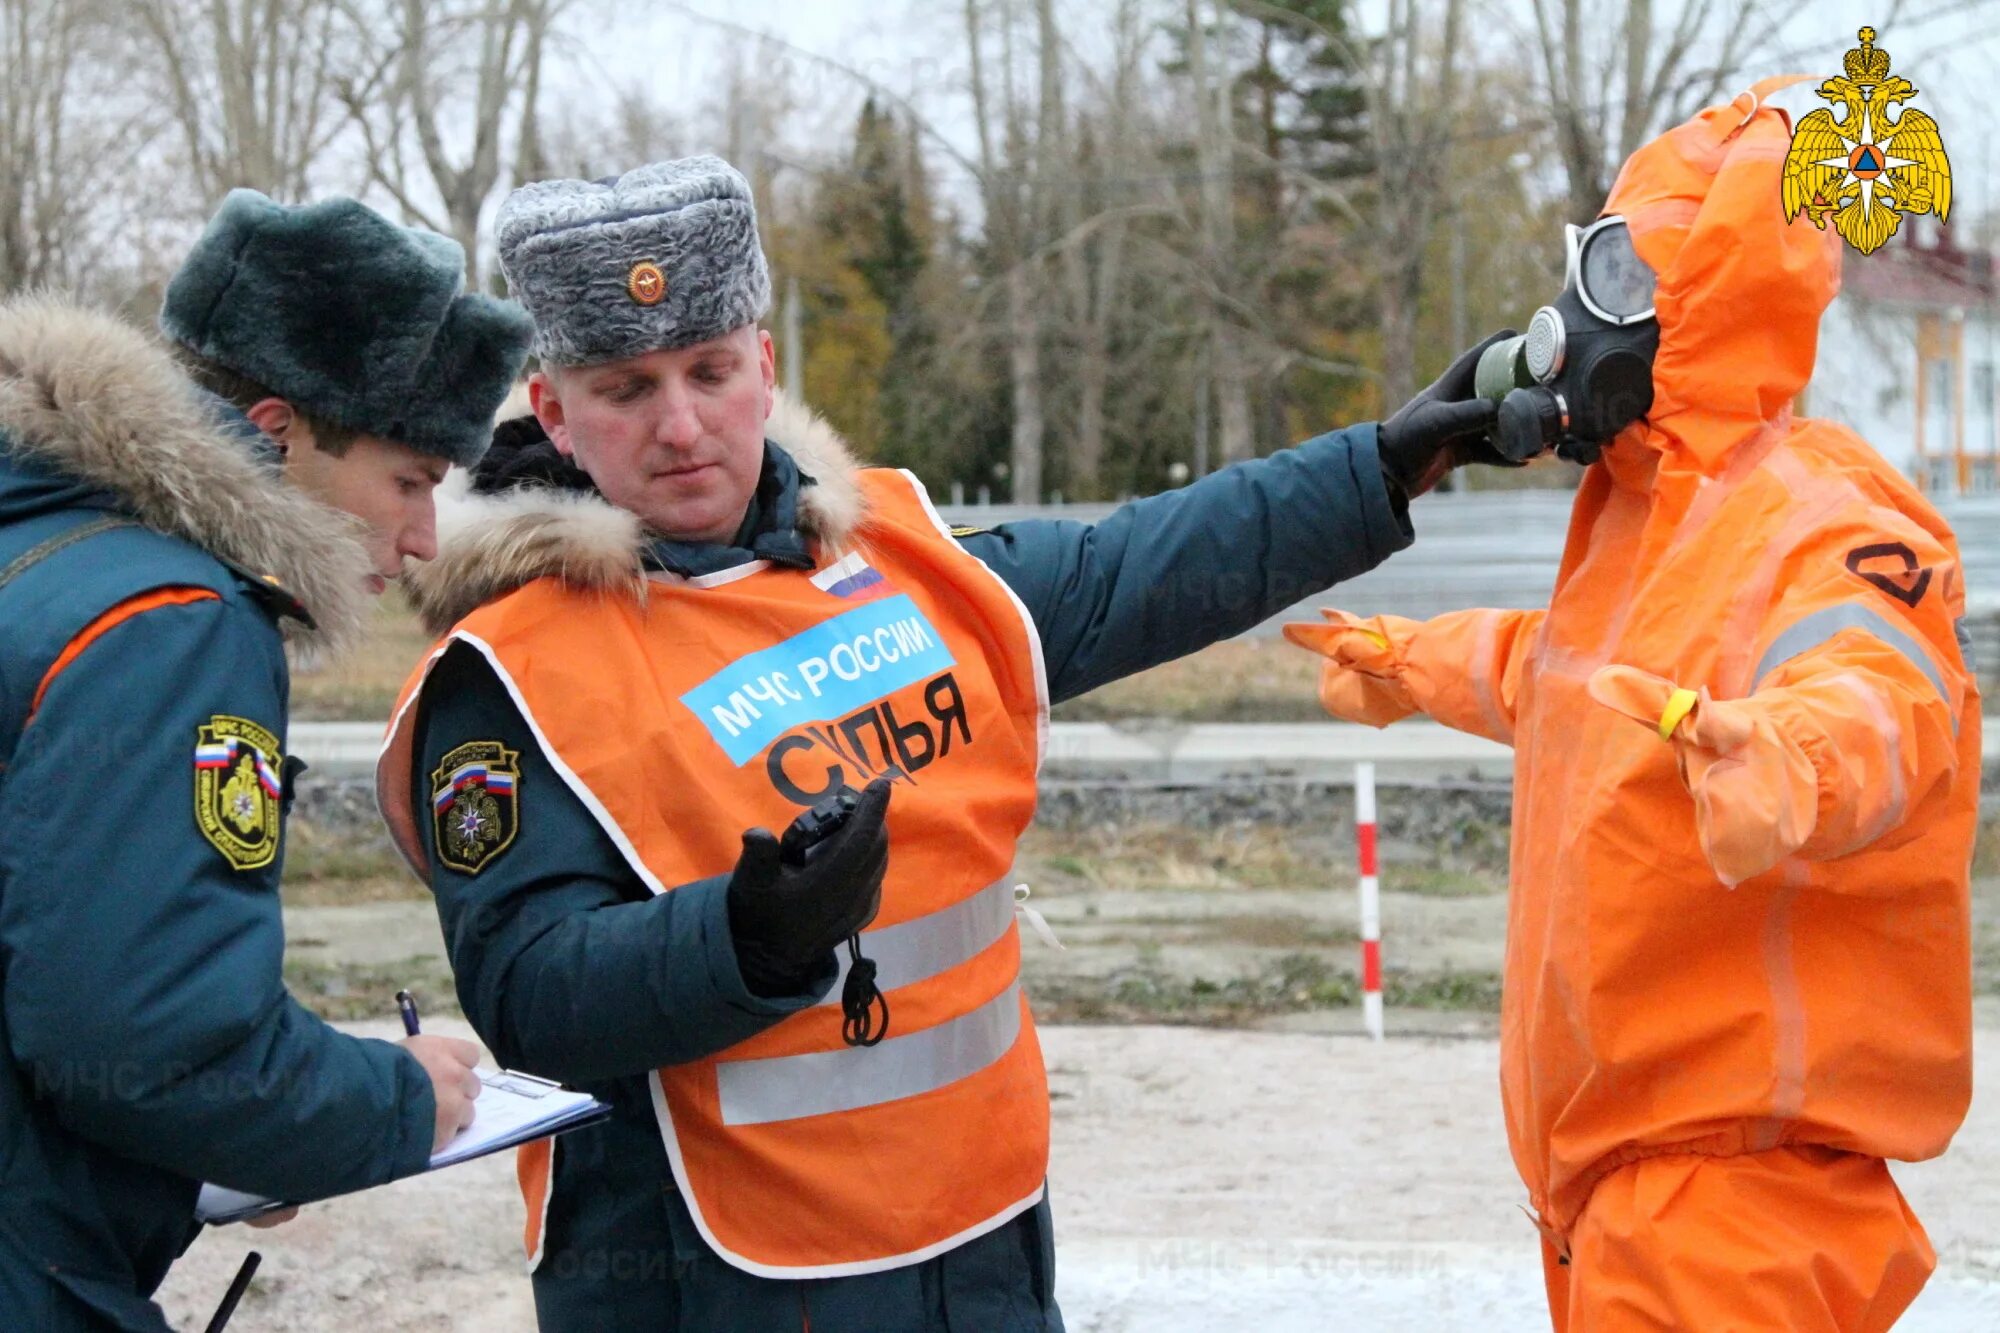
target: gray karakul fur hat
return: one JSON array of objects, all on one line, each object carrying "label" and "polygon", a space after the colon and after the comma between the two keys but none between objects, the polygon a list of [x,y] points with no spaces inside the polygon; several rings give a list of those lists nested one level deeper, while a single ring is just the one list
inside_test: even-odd
[{"label": "gray karakul fur hat", "polygon": [[465,255],[457,242],[432,232],[400,226],[352,199],[338,198],[303,206],[282,206],[252,189],[231,191],[168,286],[159,321],[163,332],[196,354],[261,384],[308,414],[468,467],[477,462],[490,442],[493,418],[524,363],[533,328],[525,312],[512,302],[464,291]]},{"label": "gray karakul fur hat", "polygon": [[719,156],[703,155],[644,166],[603,181],[555,180],[532,183],[509,194],[498,214],[499,255],[512,292],[529,309],[536,327],[534,353],[546,364],[587,365],[703,342],[760,319],[769,310],[771,286],[748,181]]}]

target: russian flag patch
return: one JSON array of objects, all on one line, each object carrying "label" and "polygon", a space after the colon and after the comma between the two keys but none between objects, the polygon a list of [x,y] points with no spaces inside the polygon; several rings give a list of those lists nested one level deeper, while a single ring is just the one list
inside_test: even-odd
[{"label": "russian flag patch", "polygon": [[861,601],[886,595],[893,590],[883,575],[869,564],[861,552],[855,551],[810,576],[813,585],[823,591],[846,600]]}]

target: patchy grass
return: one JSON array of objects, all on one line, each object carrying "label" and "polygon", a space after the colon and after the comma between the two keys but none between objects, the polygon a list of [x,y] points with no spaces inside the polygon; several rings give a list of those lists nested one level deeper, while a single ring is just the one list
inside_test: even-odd
[{"label": "patchy grass", "polygon": [[[1059,720],[1327,721],[1316,699],[1319,658],[1274,637],[1218,643],[1189,657],[1119,681],[1058,706],[1052,715]],[[432,644],[397,591],[378,600],[370,635],[351,657],[331,669],[298,675],[293,682],[293,717],[299,721],[380,721],[387,717],[405,679]]]},{"label": "patchy grass", "polygon": [[1160,822],[1063,830],[1032,826],[1020,843],[1024,872],[1057,883],[1142,889],[1318,888],[1353,885],[1352,869],[1333,864],[1312,846],[1309,835],[1268,825],[1210,832]]},{"label": "patchy grass", "polygon": [[1193,943],[1212,942],[1267,949],[1292,949],[1355,946],[1359,939],[1357,928],[1349,925],[1334,926],[1300,917],[1243,913],[1178,921],[1158,918],[1146,923],[1157,929],[1174,930],[1183,938]]},{"label": "patchy grass", "polygon": [[291,714],[294,721],[385,721],[406,679],[432,644],[398,590],[377,599],[370,633],[352,654],[330,669],[294,675]]},{"label": "patchy grass", "polygon": [[1057,721],[1112,721],[1153,719],[1212,722],[1328,721],[1316,698],[1320,658],[1274,636],[1221,642],[1187,657],[1121,680],[1056,706],[1051,714]]},{"label": "patchy grass", "polygon": [[327,963],[288,956],[284,968],[285,981],[293,996],[314,1013],[330,1021],[350,1021],[396,1014],[396,992],[408,988],[415,994],[422,1013],[461,1016],[449,967],[441,958],[418,955],[390,964]]},{"label": "patchy grass", "polygon": [[[2000,819],[1981,822],[1977,835],[1972,865],[1972,873],[1975,879],[2000,879]],[[1991,891],[1989,897],[2000,898],[2000,891]],[[1979,888],[1975,884],[1975,895]]]},{"label": "patchy grass", "polygon": [[[1355,884],[1351,847],[1313,831],[1264,824],[1212,831],[1154,822],[1067,829],[1032,826],[1021,842],[1021,871],[1032,882],[1046,881],[1052,886],[1118,887],[1132,889],[1349,889]],[[1504,893],[1507,873],[1469,868],[1463,855],[1439,849],[1413,861],[1400,861],[1383,867],[1384,891],[1435,897],[1464,897]],[[1504,839],[1504,828],[1491,836]]]},{"label": "patchy grass", "polygon": [[1431,897],[1456,898],[1505,893],[1507,886],[1506,873],[1495,874],[1443,866],[1398,865],[1383,867],[1382,886],[1385,891]]},{"label": "patchy grass", "polygon": [[1386,973],[1383,979],[1384,1001],[1388,1007],[1425,1009],[1443,1011],[1471,1011],[1497,1013],[1500,1007],[1501,977],[1494,972],[1449,970],[1429,973]]},{"label": "patchy grass", "polygon": [[1981,864],[1995,857],[1997,842],[1993,825],[1982,826],[1975,856],[1972,889],[1973,953],[1975,989],[1979,994],[2000,995],[2000,877]]},{"label": "patchy grass", "polygon": [[[1143,954],[1135,966],[1103,979],[1044,978],[1033,987],[1035,1011],[1040,1021],[1058,1023],[1156,1023],[1221,1027],[1241,1026],[1277,1014],[1355,1007],[1360,1001],[1359,981],[1351,970],[1318,953],[1299,952],[1281,956],[1258,975],[1222,980],[1174,977]],[[1391,1006],[1494,1014],[1499,1006],[1499,976],[1488,972],[1439,971],[1419,973],[1392,972],[1384,978],[1385,1002]]]},{"label": "patchy grass", "polygon": [[419,900],[428,898],[428,890],[398,863],[393,872],[372,876],[296,879],[288,872],[284,884],[284,899],[288,906],[301,907],[348,906],[378,902]]},{"label": "patchy grass", "polygon": [[383,838],[358,839],[334,834],[304,819],[293,819],[287,822],[286,881],[367,879],[399,873],[410,878],[406,865]]},{"label": "patchy grass", "polygon": [[[1159,959],[1169,947],[1178,951],[1195,950],[1218,955],[1270,954],[1311,949],[1352,950],[1358,943],[1358,932],[1352,927],[1281,915],[1246,913],[1223,915],[1155,915],[1117,918],[1113,923],[1094,928],[1087,947],[1065,940],[1073,947],[1086,947],[1094,951],[1130,950],[1136,957]],[[1094,908],[1086,908],[1085,918],[1096,916]]]},{"label": "patchy grass", "polygon": [[285,902],[294,906],[337,906],[371,902],[426,898],[427,891],[383,838],[358,840],[336,836],[300,818],[287,821],[284,879]]}]

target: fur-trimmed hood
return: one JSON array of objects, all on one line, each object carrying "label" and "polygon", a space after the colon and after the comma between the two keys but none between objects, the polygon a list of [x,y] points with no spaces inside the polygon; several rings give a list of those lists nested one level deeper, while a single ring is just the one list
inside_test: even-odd
[{"label": "fur-trimmed hood", "polygon": [[[406,574],[402,584],[431,634],[441,634],[476,609],[536,579],[553,575],[578,588],[626,591],[643,600],[646,589],[645,552],[655,537],[637,517],[591,492],[566,492],[546,486],[524,486],[496,494],[472,494],[468,477],[456,471],[438,493],[439,558]],[[863,519],[864,501],[856,476],[857,465],[842,437],[818,415],[779,393],[765,429],[766,438],[787,450],[811,485],[802,485],[798,501],[799,527],[805,536],[840,547]]]},{"label": "fur-trimmed hood", "polygon": [[286,622],[293,646],[315,657],[339,651],[357,639],[367,611],[366,578],[373,570],[358,521],[290,486],[222,423],[162,344],[118,318],[45,294],[0,302],[0,428],[13,452],[106,492],[144,525],[274,578],[306,607],[316,628]]}]

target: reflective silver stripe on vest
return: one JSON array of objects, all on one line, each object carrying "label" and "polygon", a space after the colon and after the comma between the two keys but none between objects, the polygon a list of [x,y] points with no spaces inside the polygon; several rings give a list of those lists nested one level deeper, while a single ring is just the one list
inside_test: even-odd
[{"label": "reflective silver stripe on vest", "polygon": [[[976,957],[1004,935],[1013,917],[1013,893],[1003,880],[947,908],[888,927],[861,932],[862,954],[877,963],[877,985],[885,992],[933,977]],[[838,949],[839,973],[822,1005],[838,1005],[851,962],[845,946]]]},{"label": "reflective silver stripe on vest", "polygon": [[1782,664],[1824,644],[1840,632],[1853,628],[1863,629],[1903,655],[1929,679],[1948,708],[1957,711],[1943,677],[1930,656],[1918,642],[1871,608],[1849,602],[1809,614],[1781,633],[1764,654],[1755,671],[1753,690],[1761,685],[1766,676]]},{"label": "reflective silver stripe on vest", "polygon": [[991,1000],[958,1018],[905,1036],[889,1038],[877,1046],[762,1059],[720,1062],[717,1069],[721,1115],[725,1125],[761,1124],[857,1109],[919,1095],[951,1084],[979,1072],[1008,1054],[1020,1034],[1020,996],[1018,979]]}]

